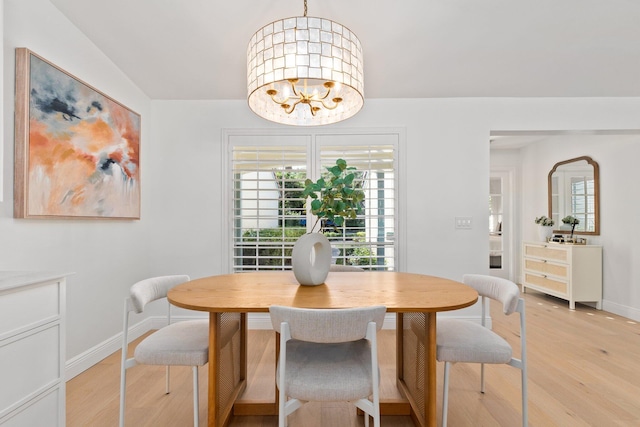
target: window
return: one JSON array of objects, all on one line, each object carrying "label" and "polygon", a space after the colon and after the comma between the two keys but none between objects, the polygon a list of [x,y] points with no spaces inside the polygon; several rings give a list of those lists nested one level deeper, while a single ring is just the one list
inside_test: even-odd
[{"label": "window", "polygon": [[396,232],[396,203],[398,134],[319,134],[299,132],[281,135],[234,133],[227,134],[227,162],[231,204],[229,210],[229,241],[231,248],[230,268],[232,272],[264,270],[287,270],[291,268],[291,251],[298,237],[312,230],[317,219],[308,212],[301,194],[306,178],[315,180],[326,172],[326,168],[334,165],[338,158],[346,159],[348,166],[356,167],[356,183],[365,193],[362,216],[348,221],[338,228],[330,224],[324,224],[323,231],[332,243],[333,263],[358,266],[372,270],[396,270]]},{"label": "window", "polygon": [[595,198],[594,181],[593,177],[579,176],[578,177],[572,176],[569,181],[571,194],[570,203],[571,203],[570,210],[571,214],[581,222],[576,226],[575,231],[595,230]]}]

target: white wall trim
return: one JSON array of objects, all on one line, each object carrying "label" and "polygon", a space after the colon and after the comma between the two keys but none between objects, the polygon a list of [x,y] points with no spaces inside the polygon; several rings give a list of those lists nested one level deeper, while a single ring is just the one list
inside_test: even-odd
[{"label": "white wall trim", "polygon": [[[263,137],[268,140],[278,136],[290,136],[305,137],[310,140],[306,144],[308,150],[314,150],[322,144],[316,141],[319,136],[339,135],[349,136],[372,135],[391,135],[397,138],[395,145],[396,155],[394,168],[397,175],[396,183],[394,187],[396,208],[395,225],[395,257],[395,271],[407,271],[406,226],[406,196],[404,192],[406,185],[406,132],[406,127],[373,127],[351,128],[299,128],[265,128],[261,129],[251,128],[222,128],[221,133],[221,152],[222,166],[220,170],[220,178],[224,188],[232,192],[233,186],[230,181],[231,153],[232,139],[242,137]],[[229,255],[234,252],[229,249],[232,238],[229,231],[233,229],[231,211],[229,204],[233,197],[223,192],[221,201],[224,214],[220,218],[222,230],[222,260],[223,272],[229,273],[233,271],[232,261]],[[278,144],[286,145],[283,141]],[[362,145],[360,142],[353,145]]]},{"label": "white wall trim", "polygon": [[[84,352],[68,360],[65,367],[65,379],[68,381],[120,349],[122,345],[122,331],[106,340],[90,348]],[[129,336],[130,340],[136,339],[148,331],[152,329],[152,318],[147,318],[129,328]]]},{"label": "white wall trim", "polygon": [[[65,376],[66,382],[98,363],[115,352],[121,350],[123,333],[121,332],[92,347],[86,351],[66,361],[65,370]],[[149,331],[160,328],[166,325],[166,316],[151,316],[130,327],[128,335],[128,341],[130,342],[140,337]],[[172,322],[196,319],[194,317],[172,315]]]},{"label": "white wall trim", "polygon": [[515,242],[519,241],[519,236],[516,232],[516,222],[519,217],[519,213],[516,209],[515,197],[516,193],[516,170],[515,166],[504,166],[500,165],[494,166],[490,166],[490,178],[496,177],[504,178],[502,191],[503,203],[503,224],[502,235],[503,264],[506,258],[506,267],[500,270],[508,270],[506,277],[499,269],[498,271],[489,269],[489,274],[495,276],[502,277],[512,281],[517,276],[516,269],[516,259],[520,256]]},{"label": "white wall trim", "polygon": [[609,312],[635,321],[640,321],[640,310],[633,307],[627,306],[613,302],[604,300],[602,306],[603,311]]}]

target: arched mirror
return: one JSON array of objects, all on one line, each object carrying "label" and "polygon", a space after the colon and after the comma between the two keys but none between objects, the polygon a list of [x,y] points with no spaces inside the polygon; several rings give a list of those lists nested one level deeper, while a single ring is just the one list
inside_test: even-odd
[{"label": "arched mirror", "polygon": [[580,221],[575,227],[573,234],[590,235],[599,235],[599,171],[598,164],[590,156],[583,156],[556,163],[548,175],[548,216],[554,220],[554,233],[564,233],[571,232],[571,226],[563,226],[562,219],[568,216],[576,218]]}]

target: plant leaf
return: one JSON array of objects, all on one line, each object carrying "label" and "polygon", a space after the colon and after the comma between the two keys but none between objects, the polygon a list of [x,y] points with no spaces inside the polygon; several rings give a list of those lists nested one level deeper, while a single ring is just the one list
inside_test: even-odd
[{"label": "plant leaf", "polygon": [[355,176],[355,174],[351,173],[347,175],[346,175],[343,180],[345,184],[346,185],[351,186],[354,180]]},{"label": "plant leaf", "polygon": [[342,169],[338,166],[337,165],[332,167],[328,170],[336,177],[338,177],[341,175],[342,171]]}]

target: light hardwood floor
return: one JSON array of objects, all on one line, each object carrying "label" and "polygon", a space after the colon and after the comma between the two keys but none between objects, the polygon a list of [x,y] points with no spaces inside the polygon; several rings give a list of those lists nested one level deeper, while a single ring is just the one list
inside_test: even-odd
[{"label": "light hardwood floor", "polygon": [[[577,304],[575,312],[567,309],[569,303],[528,290],[526,298],[527,338],[529,365],[529,422],[531,426],[640,426],[640,325],[625,318]],[[449,425],[453,427],[474,426],[520,426],[520,371],[504,365],[486,366],[486,394],[479,393],[479,365],[456,364],[451,371]],[[172,393],[164,395],[164,369],[160,367],[139,366],[128,371],[127,426],[192,426],[192,389],[190,368],[172,368]],[[67,426],[116,426],[118,421],[120,352],[117,352],[67,383]],[[250,331],[249,346],[248,398],[273,398],[274,333],[270,331]],[[346,403],[325,404],[309,403],[288,418],[290,427],[354,427],[363,425],[363,418],[357,416],[354,408]],[[381,368],[383,379],[381,394],[387,397],[396,397],[394,377],[395,363],[395,332],[390,330],[382,330],[379,339]],[[507,336],[514,346],[518,345],[517,316],[503,317],[497,304],[491,306],[495,330]],[[272,416],[256,417],[242,417],[232,419],[231,427],[277,427],[277,418]],[[206,425],[206,368],[200,370],[200,425]],[[408,416],[384,416],[381,424],[386,427],[408,427],[413,425]],[[438,383],[441,387],[442,365],[438,364]],[[439,389],[438,408],[440,412],[441,394]]]}]

